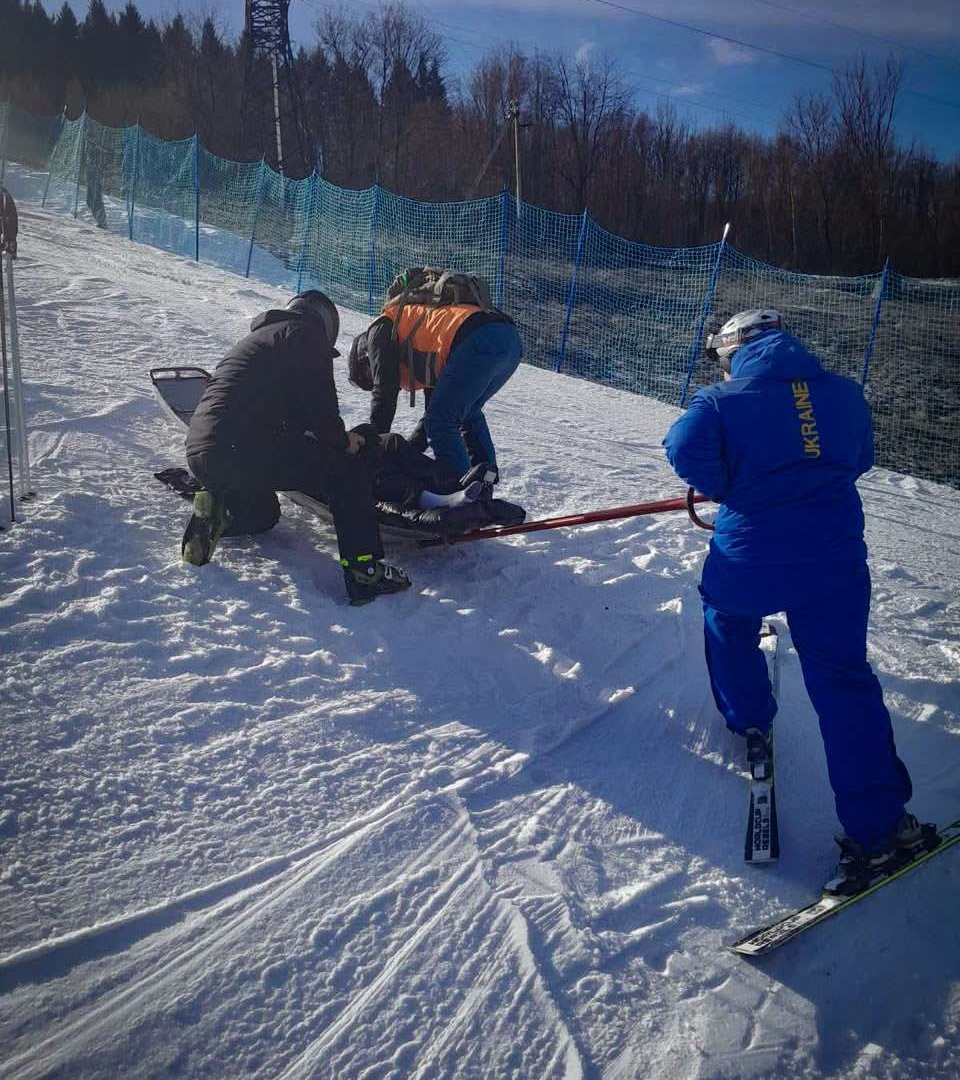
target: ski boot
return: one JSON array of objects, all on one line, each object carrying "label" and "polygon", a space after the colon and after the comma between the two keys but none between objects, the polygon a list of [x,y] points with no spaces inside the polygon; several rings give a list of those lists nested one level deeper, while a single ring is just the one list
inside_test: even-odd
[{"label": "ski boot", "polygon": [[925,851],[933,850],[940,842],[935,826],[931,824],[921,824],[913,814],[905,814],[901,821],[895,834],[876,852],[868,852],[863,845],[845,836],[836,836],[841,853],[836,875],[823,886],[824,894],[832,896],[851,896],[863,891],[877,880],[908,864]]},{"label": "ski boot", "polygon": [[772,755],[771,732],[765,733],[755,728],[749,728],[744,734],[746,741],[747,762],[752,776],[755,780],[768,780],[772,769]]},{"label": "ski boot", "polygon": [[479,463],[466,472],[460,479],[460,488],[466,490],[478,482],[482,485],[473,499],[477,501],[492,499],[494,486],[499,481],[499,472],[496,466],[492,466],[486,463]]},{"label": "ski boot", "polygon": [[216,547],[223,533],[226,522],[226,512],[223,498],[203,488],[193,498],[193,513],[184,533],[181,550],[183,563],[201,566],[209,562]]},{"label": "ski boot", "polygon": [[341,559],[349,602],[353,606],[360,606],[370,602],[380,595],[398,592],[410,587],[412,582],[403,570],[369,556],[361,556],[355,559]]}]

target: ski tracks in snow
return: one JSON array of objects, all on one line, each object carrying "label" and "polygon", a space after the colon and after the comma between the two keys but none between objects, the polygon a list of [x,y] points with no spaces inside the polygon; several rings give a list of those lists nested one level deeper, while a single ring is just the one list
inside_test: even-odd
[{"label": "ski tracks in snow", "polygon": [[[794,657],[784,659],[784,840],[794,846],[775,877],[744,873],[740,847],[744,801],[735,742],[717,721],[704,674],[696,578],[708,538],[673,514],[436,550],[398,550],[415,588],[360,611],[344,607],[331,530],[293,508],[267,537],[225,543],[202,572],[179,566],[177,545],[187,506],[152,481],[152,469],[181,462],[182,442],[150,399],[147,367],[181,362],[212,367],[252,315],[287,295],[27,209],[18,283],[24,306],[21,327],[39,498],[0,547],[3,692],[15,719],[0,784],[3,897],[0,1021],[5,1078],[192,1075],[289,1080],[468,1080],[819,1075],[817,999],[721,952],[732,929],[808,892],[830,831],[829,794],[811,748],[817,737]],[[531,519],[678,493],[657,444],[675,409],[524,367],[487,412],[504,460],[504,495],[524,503]],[[879,628],[873,652],[917,750],[955,724],[956,584],[922,556],[904,580],[897,482],[880,473],[865,480],[866,504],[894,526],[872,539]],[[338,375],[348,424],[362,420],[367,401]],[[946,545],[954,529],[923,491],[914,491]],[[345,312],[341,349],[367,320]],[[953,776],[946,767],[931,786],[945,800]],[[873,1065],[908,1076],[884,1050]]]}]

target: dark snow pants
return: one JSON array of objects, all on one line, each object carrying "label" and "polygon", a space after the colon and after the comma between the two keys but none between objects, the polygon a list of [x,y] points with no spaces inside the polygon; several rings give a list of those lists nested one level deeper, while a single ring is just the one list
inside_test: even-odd
[{"label": "dark snow pants", "polygon": [[[704,569],[701,593],[703,599],[706,657],[715,703],[732,731],[740,733],[751,727],[767,730],[776,711],[762,654],[758,646],[762,617],[770,612],[785,611],[811,703],[818,716],[837,813],[846,835],[874,851],[894,833],[912,792],[910,776],[897,755],[890,718],[878,680],[867,659],[866,644],[871,582],[866,564],[788,573],[779,568],[736,567],[711,555]],[[738,596],[763,597],[762,605],[745,611]]]},{"label": "dark snow pants", "polygon": [[364,555],[382,559],[383,550],[374,503],[373,481],[383,455],[377,442],[354,456],[305,436],[273,437],[253,450],[236,446],[220,448],[187,457],[190,470],[206,488],[221,494],[232,519],[226,535],[235,535],[265,531],[279,520],[280,511],[275,492],[299,491],[322,500],[331,510],[337,535],[340,557],[352,560]]}]

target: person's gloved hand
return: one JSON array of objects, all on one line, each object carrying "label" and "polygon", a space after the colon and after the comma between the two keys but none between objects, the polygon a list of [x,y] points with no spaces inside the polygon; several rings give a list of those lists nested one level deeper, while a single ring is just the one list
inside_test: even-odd
[{"label": "person's gloved hand", "polygon": [[379,442],[379,434],[373,424],[368,422],[357,425],[350,429],[350,433],[360,436],[366,444]]},{"label": "person's gloved hand", "polygon": [[[348,432],[348,440],[360,440],[359,452],[365,454],[379,454],[382,450],[381,437],[374,426],[368,422],[356,426]],[[348,449],[348,452],[357,452]]]}]

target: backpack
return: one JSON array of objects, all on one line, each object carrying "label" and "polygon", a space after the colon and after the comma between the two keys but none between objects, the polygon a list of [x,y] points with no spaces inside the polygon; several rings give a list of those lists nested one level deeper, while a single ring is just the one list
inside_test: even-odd
[{"label": "backpack", "polygon": [[372,326],[355,337],[352,343],[348,359],[348,379],[351,384],[364,391],[370,392],[374,389],[374,384],[368,349],[368,336]]},{"label": "backpack", "polygon": [[415,267],[406,269],[395,277],[388,290],[388,300],[400,299],[400,307],[407,303],[428,304],[439,306],[451,304],[472,304],[483,310],[492,310],[489,287],[485,279],[477,275],[467,274],[452,270],[429,267]]}]

